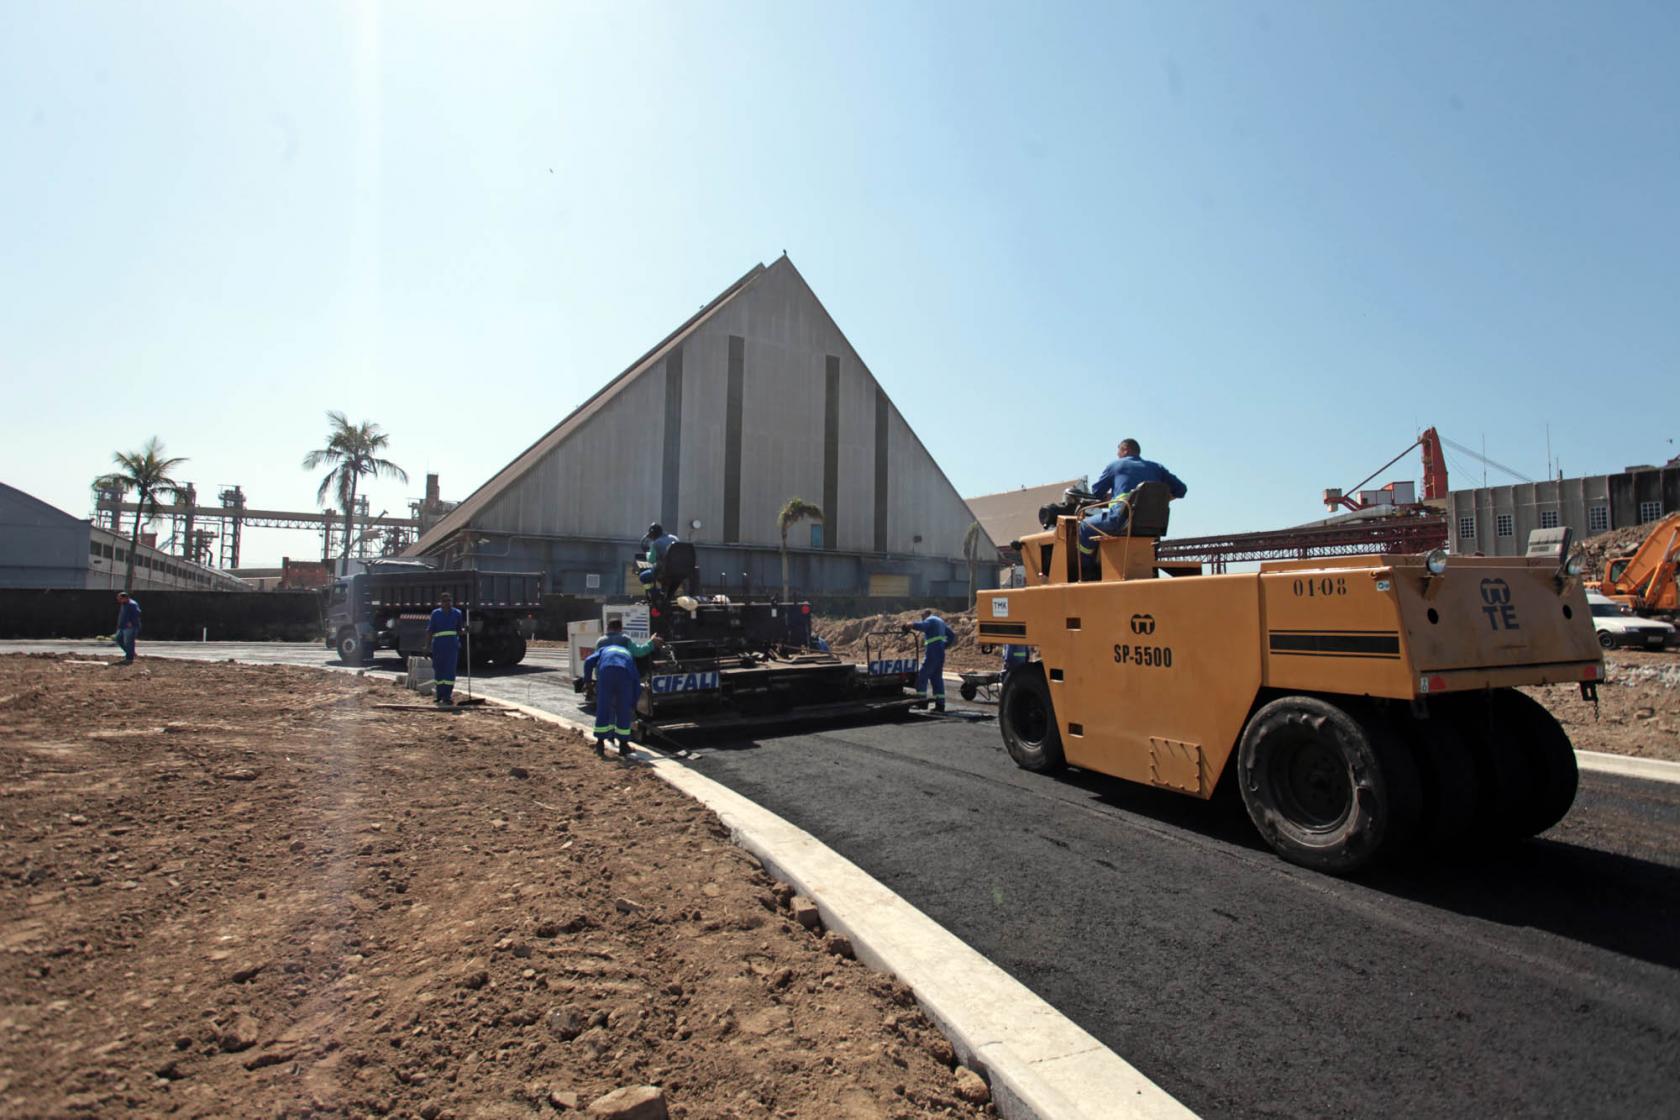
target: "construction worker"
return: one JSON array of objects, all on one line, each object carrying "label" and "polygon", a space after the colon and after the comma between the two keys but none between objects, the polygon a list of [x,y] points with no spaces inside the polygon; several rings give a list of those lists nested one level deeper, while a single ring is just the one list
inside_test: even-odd
[{"label": "construction worker", "polygon": [[584,661],[583,680],[585,686],[598,671],[594,733],[596,741],[594,749],[597,757],[605,758],[605,746],[610,739],[616,742],[620,763],[629,763],[634,706],[640,685],[633,644],[627,645],[605,638]]},{"label": "construction worker", "polygon": [[435,703],[440,706],[453,706],[453,691],[462,635],[466,628],[464,615],[453,603],[452,593],[445,591],[440,595],[440,606],[431,613],[428,628],[430,651],[436,688]]},{"label": "construction worker", "polygon": [[659,522],[655,522],[650,525],[644,538],[647,547],[645,559],[649,566],[639,571],[638,576],[644,584],[651,584],[655,579],[670,545],[678,542],[678,538],[673,534],[667,533]]},{"label": "construction worker", "polygon": [[114,638],[115,642],[124,653],[123,665],[131,665],[135,658],[135,647],[141,624],[141,605],[126,591],[118,592],[117,599],[119,609]]},{"label": "construction worker", "polygon": [[596,644],[597,649],[607,645],[618,645],[631,651],[632,657],[638,660],[646,657],[664,642],[658,634],[645,642],[639,642],[624,632],[622,618],[614,617],[607,622],[607,632]]},{"label": "construction worker", "polygon": [[914,630],[922,634],[924,645],[924,659],[917,678],[918,695],[924,707],[928,699],[931,685],[934,711],[942,713],[946,710],[943,669],[946,650],[955,637],[950,627],[930,609],[923,609],[921,622],[908,622],[902,625],[906,632]]},{"label": "construction worker", "polygon": [[1117,446],[1117,459],[1104,468],[1090,491],[1106,503],[1087,514],[1080,523],[1078,545],[1080,554],[1082,579],[1095,579],[1100,575],[1096,542],[1099,535],[1116,535],[1126,526],[1130,509],[1121,501],[1143,482],[1161,482],[1167,485],[1173,499],[1183,498],[1187,492],[1186,485],[1161,464],[1141,458],[1141,447],[1135,439],[1125,438]]},{"label": "construction worker", "polygon": [[1002,676],[1006,678],[1012,669],[1024,666],[1030,661],[1030,647],[1025,645],[1006,644],[1003,648]]}]

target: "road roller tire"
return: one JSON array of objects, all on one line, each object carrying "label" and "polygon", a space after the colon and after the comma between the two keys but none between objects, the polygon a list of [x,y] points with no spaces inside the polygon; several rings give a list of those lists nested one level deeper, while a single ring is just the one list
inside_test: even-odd
[{"label": "road roller tire", "polygon": [[1493,725],[1526,765],[1529,776],[1529,797],[1517,811],[1513,823],[1515,835],[1523,837],[1538,835],[1556,825],[1571,808],[1578,789],[1578,768],[1573,746],[1560,724],[1543,706],[1529,696],[1513,690],[1499,690],[1490,699],[1493,709]]},{"label": "road roller tire", "polygon": [[1456,703],[1442,705],[1470,749],[1475,765],[1478,796],[1472,835],[1488,843],[1501,844],[1531,835],[1524,827],[1533,814],[1531,804],[1537,796],[1537,776],[1518,738],[1499,725],[1503,714],[1491,694],[1458,697]]},{"label": "road roller tire", "polygon": [[1417,771],[1401,740],[1372,712],[1359,719],[1347,709],[1315,697],[1289,696],[1268,703],[1252,716],[1238,743],[1239,788],[1250,817],[1266,842],[1287,861],[1332,874],[1347,874],[1367,864],[1390,842],[1402,844],[1418,819],[1420,800]]},{"label": "road roller tire", "polygon": [[1419,848],[1431,851],[1443,851],[1453,848],[1473,831],[1478,800],[1476,764],[1470,748],[1452,720],[1444,718],[1418,719],[1402,713],[1395,721],[1400,734],[1410,746],[1419,776],[1422,808],[1417,839]]},{"label": "road roller tire", "polygon": [[1046,680],[1041,665],[1030,665],[1011,672],[1004,683],[999,704],[998,720],[1007,751],[1019,767],[1033,772],[1049,772],[1061,769],[1066,765],[1059,731]]}]

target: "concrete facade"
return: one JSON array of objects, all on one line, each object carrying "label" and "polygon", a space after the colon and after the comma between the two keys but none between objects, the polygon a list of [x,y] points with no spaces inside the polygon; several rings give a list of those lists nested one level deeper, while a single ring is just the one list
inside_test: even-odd
[{"label": "concrete facade", "polygon": [[[453,565],[547,571],[553,591],[607,595],[624,593],[625,571],[647,524],[655,520],[698,547],[702,578],[707,589],[780,586],[778,511],[790,497],[800,497],[825,511],[820,529],[802,521],[789,532],[790,585],[805,594],[966,594],[969,574],[962,541],[974,518],[958,494],[787,257],[753,270],[563,421],[427,533],[407,555],[434,555]],[[983,537],[978,555],[990,559],[995,547]]]},{"label": "concrete facade", "polygon": [[[0,587],[58,589],[122,589],[130,545],[129,537],[75,517],[13,487],[0,483]],[[185,590],[246,590],[245,584],[231,576],[142,544],[138,549],[132,590],[180,589]]]},{"label": "concrete facade", "polygon": [[1619,473],[1449,492],[1447,503],[1449,548],[1460,554],[1480,553],[1491,556],[1522,555],[1531,531],[1542,528],[1569,527],[1577,541],[1609,530],[1645,523],[1680,510],[1680,466],[1640,468]]}]

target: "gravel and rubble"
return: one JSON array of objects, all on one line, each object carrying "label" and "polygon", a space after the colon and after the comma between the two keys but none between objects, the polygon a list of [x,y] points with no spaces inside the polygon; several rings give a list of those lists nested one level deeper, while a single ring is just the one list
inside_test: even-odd
[{"label": "gravel and rubble", "polygon": [[418,1117],[427,1120],[583,1115],[594,1117],[974,1117],[994,1115],[982,1080],[966,1071],[902,985],[863,966],[702,809],[643,768],[598,762],[578,735],[500,708],[446,715],[384,682],[299,669],[146,659],[130,669],[72,657],[0,657],[0,1088],[0,1117],[145,1115]]}]

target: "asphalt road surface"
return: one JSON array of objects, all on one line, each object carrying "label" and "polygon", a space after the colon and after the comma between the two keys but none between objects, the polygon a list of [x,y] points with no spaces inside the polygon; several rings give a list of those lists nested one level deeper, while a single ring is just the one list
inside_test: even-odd
[{"label": "asphalt road surface", "polygon": [[[1680,786],[1584,773],[1576,807],[1552,833],[1505,851],[1341,881],[1283,864],[1261,844],[1237,801],[1206,803],[1074,771],[1055,778],[1020,772],[1003,751],[995,723],[963,715],[704,745],[688,764],[813,833],[1000,965],[1200,1114],[1210,1117],[1435,1116],[1624,1117],[1680,1114]],[[559,651],[535,650],[525,666],[474,682],[479,691],[575,715]],[[151,644],[147,652],[328,664],[320,646]],[[0,645],[43,650],[44,642]]]}]

